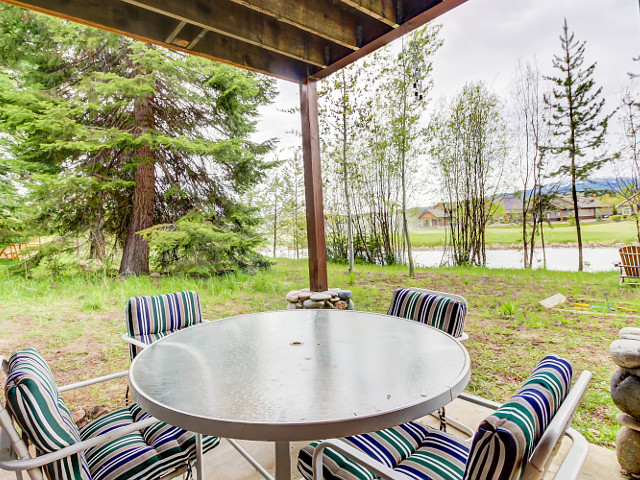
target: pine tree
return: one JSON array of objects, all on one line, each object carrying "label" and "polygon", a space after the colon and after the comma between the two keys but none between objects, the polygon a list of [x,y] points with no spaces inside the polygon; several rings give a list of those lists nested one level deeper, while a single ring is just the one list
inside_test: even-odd
[{"label": "pine tree", "polygon": [[0,30],[0,45],[13,45],[17,53],[4,51],[2,58],[7,88],[1,93],[0,118],[3,130],[11,137],[9,149],[14,158],[31,162],[35,170],[46,168],[41,175],[31,177],[29,185],[37,203],[41,205],[40,221],[54,226],[62,232],[89,232],[94,252],[104,250],[104,233],[111,233],[123,248],[120,273],[143,274],[149,272],[149,248],[146,240],[137,233],[159,223],[172,223],[194,210],[206,218],[220,220],[235,211],[239,196],[259,180],[269,165],[259,158],[271,148],[271,142],[256,145],[247,138],[254,130],[258,106],[269,102],[274,95],[273,82],[269,79],[196,57],[184,55],[101,31],[4,6]]},{"label": "pine tree", "polygon": [[[566,156],[568,162],[560,167],[556,175],[570,175],[579,255],[578,270],[583,271],[582,241],[577,191],[577,182],[588,178],[591,173],[600,168],[609,160],[604,154],[597,155],[604,142],[609,120],[613,113],[607,114],[603,112],[605,101],[601,96],[602,87],[596,87],[593,75],[596,63],[584,68],[585,42],[577,41],[573,32],[569,33],[566,18],[560,38],[562,54],[553,57],[553,66],[559,75],[544,77],[554,85],[552,95],[545,96],[545,102],[550,108],[552,113],[548,121],[554,139],[550,145],[544,146],[543,150],[559,156]],[[588,154],[592,155],[587,159]]]}]

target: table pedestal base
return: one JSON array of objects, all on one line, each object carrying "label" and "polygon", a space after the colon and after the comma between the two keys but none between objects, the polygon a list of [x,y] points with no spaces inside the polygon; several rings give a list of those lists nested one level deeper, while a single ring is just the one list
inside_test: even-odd
[{"label": "table pedestal base", "polygon": [[275,446],[275,480],[291,480],[291,457],[290,442],[284,441],[278,441]]}]

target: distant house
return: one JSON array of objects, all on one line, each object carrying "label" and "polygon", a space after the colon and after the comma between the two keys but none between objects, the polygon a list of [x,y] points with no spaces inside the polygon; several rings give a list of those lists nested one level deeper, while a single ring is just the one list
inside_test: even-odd
[{"label": "distant house", "polygon": [[[600,200],[594,197],[586,197],[579,194],[578,199],[579,219],[584,220],[602,218],[607,218],[613,214],[613,206],[604,204]],[[574,210],[572,194],[558,194],[549,203],[549,207],[545,212],[545,218],[549,221],[565,221],[574,216]]]},{"label": "distant house", "polygon": [[418,220],[422,222],[423,226],[428,227],[444,227],[449,225],[449,219],[447,214],[444,209],[442,204],[439,204],[432,208],[426,208],[419,217]]},{"label": "distant house", "polygon": [[499,221],[515,222],[521,220],[523,203],[521,199],[517,197],[505,197],[500,200],[501,205],[504,209],[504,213],[500,216]]},{"label": "distant house", "polygon": [[620,203],[616,205],[616,209],[619,214],[624,215],[631,215],[636,212],[640,209],[640,191],[629,198]]}]

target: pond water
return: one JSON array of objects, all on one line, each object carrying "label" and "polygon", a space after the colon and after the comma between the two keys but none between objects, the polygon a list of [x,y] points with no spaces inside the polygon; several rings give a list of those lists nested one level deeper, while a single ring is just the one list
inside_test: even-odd
[{"label": "pond water", "polygon": [[[602,248],[583,248],[584,270],[593,272],[615,270],[614,264],[620,261],[619,253],[617,248],[600,247]],[[578,248],[562,247],[547,247],[546,252],[547,266],[548,270],[577,271],[578,259]],[[523,249],[487,249],[487,268],[523,268]],[[450,254],[441,249],[424,250],[414,251],[414,261],[418,267],[435,267],[447,263]],[[533,268],[542,268],[543,264],[542,249],[535,249],[534,254]]]},{"label": "pond water", "polygon": [[[584,270],[590,272],[615,270],[614,264],[620,261],[619,253],[617,248],[601,247],[597,248],[583,248],[584,264]],[[571,271],[577,271],[578,257],[578,249],[573,247],[547,247],[546,251],[547,265],[548,270]],[[523,268],[523,249],[487,249],[487,268]],[[435,249],[414,250],[414,263],[420,267],[436,267],[447,264],[450,255],[442,249]],[[278,248],[276,252],[276,257],[287,258],[296,258],[296,253],[294,249]],[[543,268],[542,250],[536,249],[534,253],[534,268]],[[306,248],[298,251],[298,258],[307,258]],[[270,257],[274,256],[272,250],[260,252]]]}]

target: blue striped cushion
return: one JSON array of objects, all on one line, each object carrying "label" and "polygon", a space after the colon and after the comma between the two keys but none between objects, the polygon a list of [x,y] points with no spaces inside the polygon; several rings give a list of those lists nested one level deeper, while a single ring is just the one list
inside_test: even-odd
[{"label": "blue striped cushion", "polygon": [[[124,480],[153,479],[158,478],[169,471],[164,465],[161,458],[153,448],[145,442],[141,432],[137,431],[130,434],[111,440],[104,444],[87,450],[86,456],[93,480]],[[84,426],[80,432],[82,439],[86,440],[107,433],[116,428],[129,425],[134,422],[132,414],[126,406],[103,416]]]},{"label": "blue striped cushion", "polygon": [[[5,391],[8,407],[16,421],[40,454],[53,452],[76,443],[80,441],[79,432],[64,401],[60,395],[52,374],[46,362],[35,349],[27,348],[12,355],[9,359],[9,371]],[[55,462],[45,467],[47,475],[58,480],[90,480],[91,476],[83,452]]]},{"label": "blue striped cushion", "polygon": [[[371,433],[346,437],[342,439],[388,467],[393,468],[417,480],[461,480],[468,453],[468,446],[460,440],[437,430],[413,422],[409,422],[398,426]],[[377,477],[370,471],[330,449],[326,449],[323,460],[324,476],[325,480],[373,480]],[[313,442],[300,451],[298,459],[298,470],[308,480],[313,479],[312,466],[313,452],[318,442]]]},{"label": "blue striped cushion", "polygon": [[[154,341],[180,329],[197,324],[202,322],[202,317],[199,296],[192,291],[181,292],[155,296],[133,297],[128,300],[125,311],[127,331],[130,336],[146,344],[150,344]],[[131,360],[141,351],[139,347],[129,344]]]},{"label": "blue striped cushion", "polygon": [[[196,459],[196,437],[194,433],[182,429],[162,422],[143,429],[141,432],[145,442],[153,447],[166,464],[177,466]],[[149,418],[151,417],[135,403],[128,406],[136,422]],[[203,453],[212,449],[220,443],[220,439],[218,437],[203,435]]]},{"label": "blue striped cushion", "polygon": [[455,337],[460,337],[463,333],[467,310],[466,305],[462,302],[446,297],[405,289],[396,289],[393,294],[388,314],[417,321],[437,328]]},{"label": "blue striped cushion", "polygon": [[509,480],[519,478],[537,443],[569,391],[572,377],[572,368],[570,362],[559,357],[550,355],[543,358],[519,391],[493,414],[484,420],[475,434],[465,476],[468,480]]}]

